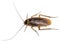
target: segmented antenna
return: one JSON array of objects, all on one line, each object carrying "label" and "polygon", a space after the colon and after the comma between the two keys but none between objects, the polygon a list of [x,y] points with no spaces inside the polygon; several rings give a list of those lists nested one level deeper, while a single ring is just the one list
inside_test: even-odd
[{"label": "segmented antenna", "polygon": [[[15,35],[8,39],[7,39],[1,41],[5,41],[13,39],[19,32],[24,26],[23,24],[22,27],[17,31]],[[20,15],[20,14],[17,9],[13,1],[13,5],[17,13],[22,21],[24,22],[24,21]]]},{"label": "segmented antenna", "polygon": [[11,38],[3,40],[1,41],[7,41],[13,39],[19,32],[24,26],[23,24],[22,27],[15,33],[17,34],[14,34]]},{"label": "segmented antenna", "polygon": [[13,5],[18,15],[23,22],[24,22],[24,21],[20,15],[20,14],[17,9],[14,2],[13,1]]}]

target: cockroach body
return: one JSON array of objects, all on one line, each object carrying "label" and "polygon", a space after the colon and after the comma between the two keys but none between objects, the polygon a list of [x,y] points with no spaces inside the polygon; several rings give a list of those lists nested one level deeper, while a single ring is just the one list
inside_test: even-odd
[{"label": "cockroach body", "polygon": [[[26,28],[25,29],[26,30],[27,26],[31,26],[32,29],[37,33],[37,35],[39,35],[38,32],[33,27],[38,27],[39,30],[42,30],[41,27],[44,27],[49,25],[51,25],[51,20],[49,19],[48,18],[56,18],[56,17],[46,16],[47,15],[39,14],[40,12],[38,12],[38,13],[32,16],[31,16],[31,18],[28,18],[24,21],[24,25],[26,25]],[[51,28],[46,28],[45,30],[47,30],[47,29],[50,30]],[[38,15],[38,17],[34,17]],[[40,17],[40,16],[44,16],[44,17]],[[44,18],[44,17],[48,17],[48,18]],[[43,30],[44,30],[44,29]]]},{"label": "cockroach body", "polygon": [[41,18],[37,17],[33,17],[35,18],[30,18],[25,20],[24,23],[24,24],[29,26],[38,27],[40,24],[41,28],[43,26],[47,26],[51,24],[51,20],[46,18],[43,18],[39,17]]}]

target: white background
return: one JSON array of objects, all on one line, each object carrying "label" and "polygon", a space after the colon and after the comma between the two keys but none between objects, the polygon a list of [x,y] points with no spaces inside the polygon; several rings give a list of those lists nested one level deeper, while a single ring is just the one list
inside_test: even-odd
[{"label": "white background", "polygon": [[[58,0],[0,0],[0,44],[60,44],[60,1]],[[51,18],[52,22],[52,24],[46,28],[50,28],[48,27],[59,29],[57,30],[42,30],[40,31],[36,28],[35,28],[38,32],[40,36],[36,36],[38,35],[29,27],[28,26],[25,33],[24,31],[25,27],[23,27],[20,31],[17,36],[16,36],[11,40],[5,41],[1,41],[3,40],[11,38],[19,29],[19,27],[20,29],[23,24],[23,22],[19,17],[15,9],[14,10],[13,2],[14,2],[22,18],[25,20],[26,18],[27,12],[29,16],[28,15],[29,18],[33,15],[39,12],[39,11],[43,11],[40,13],[50,16],[56,16],[59,18]]]}]

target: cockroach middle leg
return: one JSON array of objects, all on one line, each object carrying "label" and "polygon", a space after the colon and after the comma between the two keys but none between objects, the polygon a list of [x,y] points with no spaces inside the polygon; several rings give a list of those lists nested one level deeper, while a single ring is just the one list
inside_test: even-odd
[{"label": "cockroach middle leg", "polygon": [[32,27],[34,26],[31,26],[32,30],[35,31],[38,36],[39,36],[38,32]]},{"label": "cockroach middle leg", "polygon": [[39,30],[57,30],[59,29],[51,28],[44,28],[42,29]]},{"label": "cockroach middle leg", "polygon": [[40,30],[40,25],[38,25],[38,29]]}]

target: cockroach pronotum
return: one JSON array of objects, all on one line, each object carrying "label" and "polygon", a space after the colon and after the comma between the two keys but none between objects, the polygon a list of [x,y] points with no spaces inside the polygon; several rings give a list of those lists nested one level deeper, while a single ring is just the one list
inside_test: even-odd
[{"label": "cockroach pronotum", "polygon": [[[45,27],[46,26],[51,25],[51,20],[49,19],[48,18],[57,18],[55,17],[47,16],[39,13],[41,12],[41,11],[36,14],[32,16],[30,17],[32,18],[28,18],[28,14],[27,14],[25,22],[24,20],[23,20],[18,11],[14,3],[13,4],[13,5],[16,11],[20,18],[24,23],[24,25],[19,29],[14,36],[9,39],[6,40],[10,40],[17,35],[20,30],[21,30],[23,26],[26,25],[24,32],[25,31],[26,31],[27,26],[31,26],[32,30],[35,31],[38,36],[39,36],[38,32],[32,27],[38,27],[39,30],[51,30],[53,28],[49,28],[41,29],[41,27]],[[49,17],[47,18],[43,18],[45,17]],[[34,17],[37,16],[38,15],[38,17]],[[43,16],[44,16],[44,17],[40,17]]]}]

